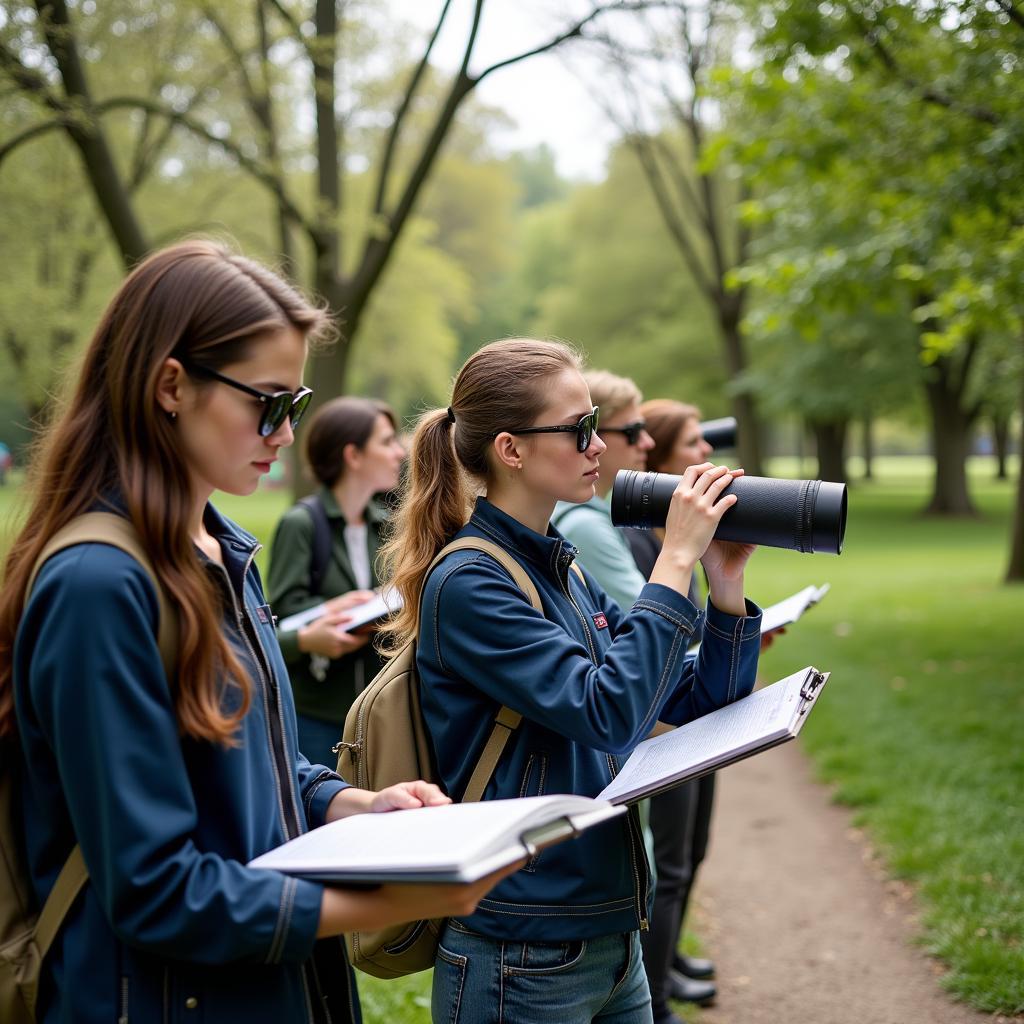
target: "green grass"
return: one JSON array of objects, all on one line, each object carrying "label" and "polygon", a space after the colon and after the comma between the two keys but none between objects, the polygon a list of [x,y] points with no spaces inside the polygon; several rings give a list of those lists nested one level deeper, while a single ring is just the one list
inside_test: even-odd
[{"label": "green grass", "polygon": [[[876,482],[852,486],[846,547],[842,556],[806,556],[764,548],[751,563],[748,591],[766,605],[810,583],[831,582],[832,593],[763,657],[763,676],[776,679],[810,663],[832,672],[832,680],[800,740],[839,801],[850,806],[895,875],[908,881],[919,894],[923,946],[945,965],[944,986],[982,1011],[1010,1013],[1024,1010],[1024,587],[1001,586],[1007,555],[1012,485],[992,481],[991,462],[977,459],[972,466],[973,494],[983,515],[978,520],[949,522],[919,516],[927,494],[929,464],[927,459],[879,459]],[[429,973],[400,981],[379,982],[361,975],[359,980],[367,1024],[429,1022]],[[262,491],[250,498],[219,497],[218,505],[267,543],[290,498],[281,491]],[[772,467],[778,475],[814,473],[811,462],[779,461]],[[0,528],[9,527],[14,488],[0,488]]]},{"label": "green grass", "polygon": [[894,875],[913,883],[922,909],[922,944],[948,967],[942,982],[951,993],[986,1011],[1021,1012],[1024,1005],[1024,588],[999,585],[1006,566],[1011,487],[992,482],[980,467],[972,489],[983,515],[977,521],[949,522],[919,517],[925,491],[918,480],[892,479],[852,488],[846,548],[840,558],[761,550],[751,566],[749,592],[768,603],[810,582],[831,581],[828,598],[763,657],[764,676],[776,679],[810,662],[833,673],[829,686],[802,738],[823,779],[835,784],[835,799],[856,809],[856,821],[866,827]]}]

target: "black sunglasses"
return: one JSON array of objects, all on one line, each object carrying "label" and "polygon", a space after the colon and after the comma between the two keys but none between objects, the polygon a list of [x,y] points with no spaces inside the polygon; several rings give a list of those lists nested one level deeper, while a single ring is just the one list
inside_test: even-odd
[{"label": "black sunglasses", "polygon": [[269,437],[277,431],[288,417],[293,429],[297,427],[312,398],[313,390],[307,387],[302,387],[296,391],[263,392],[233,379],[207,367],[188,361],[182,361],[187,373],[193,376],[205,377],[225,384],[258,399],[264,406],[259,422],[258,431],[261,437]]},{"label": "black sunglasses", "polygon": [[[599,407],[594,406],[591,412],[582,417],[577,424],[540,427],[517,428],[504,431],[514,435],[542,433],[576,433],[576,449],[581,453],[585,452],[590,446],[593,436],[597,432],[599,415]],[[495,438],[502,431],[494,433]]]},{"label": "black sunglasses", "polygon": [[641,420],[617,427],[603,427],[600,431],[601,434],[613,433],[620,433],[624,435],[628,445],[633,446],[638,444],[641,435],[646,428],[646,422]]}]

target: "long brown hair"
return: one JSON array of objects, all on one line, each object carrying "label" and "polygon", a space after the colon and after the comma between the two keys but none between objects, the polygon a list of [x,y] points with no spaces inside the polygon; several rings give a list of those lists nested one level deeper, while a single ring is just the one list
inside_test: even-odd
[{"label": "long brown hair", "polygon": [[641,412],[644,418],[647,431],[655,442],[655,447],[647,454],[647,468],[659,472],[668,460],[680,433],[691,419],[700,420],[701,411],[695,406],[669,399],[653,399],[641,404]]},{"label": "long brown hair", "polygon": [[[29,475],[29,516],[6,558],[5,584],[0,601],[0,736],[14,734],[13,653],[15,635],[27,598],[26,589],[33,566],[49,539],[71,520],[98,504],[121,503],[148,553],[159,580],[178,610],[180,621],[178,679],[170,680],[180,730],[186,735],[229,745],[250,701],[251,684],[220,629],[220,599],[197,558],[188,527],[194,502],[189,471],[179,446],[177,429],[156,401],[157,380],[167,357],[174,355],[215,370],[245,357],[250,343],[261,334],[293,326],[308,337],[324,334],[330,325],[325,313],[312,305],[273,272],[216,242],[194,239],[152,254],[127,277],[107,308],[86,351],[69,401],[37,444]],[[229,714],[221,709],[225,683],[239,687],[241,698]]]},{"label": "long brown hair", "polygon": [[568,369],[580,370],[580,356],[568,346],[559,342],[525,339],[508,339],[488,344],[471,356],[459,371],[453,387],[451,410],[455,423],[445,409],[430,410],[419,419],[410,445],[408,485],[394,518],[392,537],[380,552],[381,576],[399,591],[404,606],[384,630],[383,647],[393,653],[417,631],[419,597],[429,565],[438,552],[468,520],[474,496],[486,482],[491,469],[487,456],[497,433],[512,426],[531,424],[550,400],[544,385],[555,375]]}]

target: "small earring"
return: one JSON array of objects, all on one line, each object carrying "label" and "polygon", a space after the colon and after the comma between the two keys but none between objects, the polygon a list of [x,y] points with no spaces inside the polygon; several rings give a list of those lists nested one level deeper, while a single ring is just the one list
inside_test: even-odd
[{"label": "small earring", "polygon": [[178,415],[176,411],[172,411],[169,413],[169,417],[172,422],[176,420]]}]

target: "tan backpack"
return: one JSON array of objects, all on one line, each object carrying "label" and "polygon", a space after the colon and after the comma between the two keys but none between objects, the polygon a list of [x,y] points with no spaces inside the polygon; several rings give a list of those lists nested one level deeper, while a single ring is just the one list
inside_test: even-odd
[{"label": "tan backpack", "polygon": [[[416,640],[410,639],[357,698],[347,715],[342,740],[334,749],[339,753],[338,774],[355,786],[376,791],[399,782],[417,779],[440,782],[421,710],[418,675],[416,669]],[[416,921],[373,932],[357,932],[346,935],[350,960],[357,969],[379,978],[395,978],[432,968],[444,919]],[[503,706],[462,797],[463,802],[479,801],[509,739],[522,720],[520,714]],[[431,563],[424,580],[443,557],[456,550],[484,551],[502,565],[538,611],[543,611],[537,588],[521,565],[506,551],[492,542],[476,538],[462,538],[446,546]]]},{"label": "tan backpack", "polygon": [[[42,962],[89,875],[79,846],[75,845],[42,909],[37,912],[27,865],[24,861],[21,816],[16,813],[15,768],[18,752],[15,742],[7,741],[0,752],[0,1020],[7,1024],[33,1024]],[[178,623],[176,612],[167,600],[141,542],[129,520],[111,513],[87,513],[71,521],[51,538],[36,561],[26,589],[28,594],[43,563],[60,550],[80,543],[97,542],[120,548],[138,561],[154,582],[159,604],[158,648],[169,679],[175,678]]]}]

